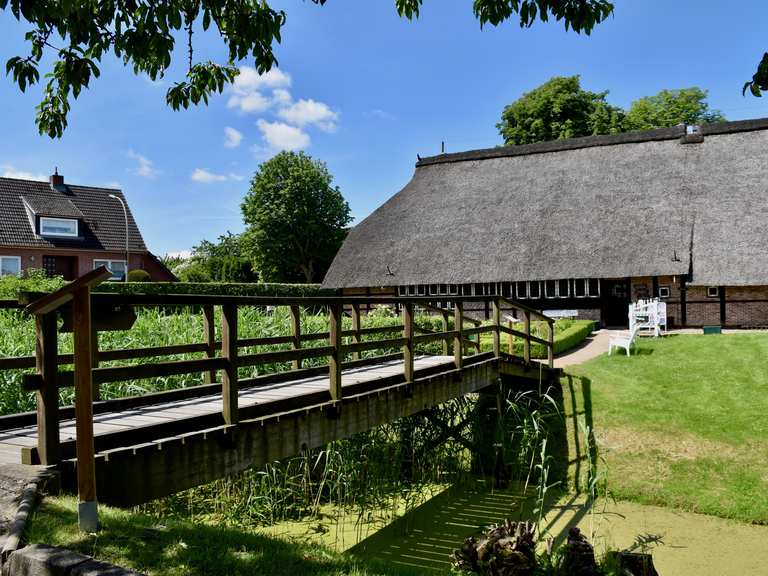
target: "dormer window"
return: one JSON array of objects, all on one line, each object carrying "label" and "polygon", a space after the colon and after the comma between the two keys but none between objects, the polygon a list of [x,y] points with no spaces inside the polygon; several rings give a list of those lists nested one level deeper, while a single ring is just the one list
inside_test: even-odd
[{"label": "dormer window", "polygon": [[72,237],[78,237],[78,220],[74,219],[70,219],[46,217],[40,217],[39,225],[41,236]]}]

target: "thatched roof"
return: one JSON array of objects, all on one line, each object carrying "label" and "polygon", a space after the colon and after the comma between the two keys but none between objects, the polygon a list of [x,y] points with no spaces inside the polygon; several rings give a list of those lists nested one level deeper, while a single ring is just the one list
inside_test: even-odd
[{"label": "thatched roof", "polygon": [[701,127],[700,136],[686,137],[684,127],[607,136],[601,136],[443,155],[420,160],[410,183],[352,230],[325,277],[325,287],[351,287],[441,283],[462,283],[592,277],[609,278],[636,276],[686,274],[692,266],[694,285],[768,285],[768,119],[715,124]]}]

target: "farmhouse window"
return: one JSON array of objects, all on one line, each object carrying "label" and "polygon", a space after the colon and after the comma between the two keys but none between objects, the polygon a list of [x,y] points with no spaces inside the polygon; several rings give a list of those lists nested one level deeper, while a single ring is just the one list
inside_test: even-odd
[{"label": "farmhouse window", "polygon": [[713,286],[711,286],[707,288],[707,297],[712,298],[718,298],[719,296],[719,287]]},{"label": "farmhouse window", "polygon": [[546,280],[544,283],[544,294],[545,298],[557,298],[557,281],[553,280]]},{"label": "farmhouse window", "polygon": [[421,296],[425,295],[426,286],[424,285],[418,285],[417,289],[417,293],[420,297]]},{"label": "farmhouse window", "polygon": [[445,284],[440,284],[439,287],[439,293],[440,295],[444,295],[447,294],[447,285]]},{"label": "farmhouse window", "polygon": [[111,280],[116,280],[121,281],[125,279],[126,269],[126,261],[122,260],[94,260],[94,269],[104,265],[112,274]]},{"label": "farmhouse window", "polygon": [[53,218],[45,217],[40,217],[40,235],[47,236],[53,236],[78,237],[78,221],[74,219]]},{"label": "farmhouse window", "polygon": [[452,295],[458,295],[458,285],[454,284],[450,284],[448,287],[449,294]]},{"label": "farmhouse window", "polygon": [[0,256],[0,276],[6,276],[10,275],[17,276],[21,276],[21,258],[18,256]]},{"label": "farmhouse window", "polygon": [[558,297],[562,298],[566,298],[570,296],[570,284],[569,280],[559,280],[557,284],[557,289]]},{"label": "farmhouse window", "polygon": [[541,283],[538,281],[528,282],[528,292],[529,298],[534,299],[541,298]]},{"label": "farmhouse window", "polygon": [[669,298],[671,294],[671,291],[669,286],[659,286],[658,290],[658,294],[659,298]]},{"label": "farmhouse window", "polygon": [[589,279],[585,280],[587,289],[587,293],[588,297],[592,297],[595,298],[600,296],[600,283],[599,279]]},{"label": "farmhouse window", "polygon": [[519,299],[527,299],[529,296],[528,288],[529,282],[515,282],[516,292],[516,297]]}]

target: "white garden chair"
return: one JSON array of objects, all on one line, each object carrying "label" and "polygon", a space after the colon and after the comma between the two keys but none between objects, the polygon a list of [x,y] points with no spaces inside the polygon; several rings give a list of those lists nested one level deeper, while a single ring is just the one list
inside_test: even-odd
[{"label": "white garden chair", "polygon": [[627,356],[630,356],[630,350],[634,344],[640,330],[640,325],[635,325],[632,330],[625,334],[612,335],[609,340],[609,354],[610,356],[614,348],[622,348],[626,350]]}]

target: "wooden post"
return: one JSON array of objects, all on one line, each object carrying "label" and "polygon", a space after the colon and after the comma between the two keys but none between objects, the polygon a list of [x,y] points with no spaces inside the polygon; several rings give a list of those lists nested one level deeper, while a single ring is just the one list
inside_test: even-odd
[{"label": "wooden post", "polygon": [[548,364],[549,368],[554,368],[554,344],[553,346],[554,338],[554,331],[552,322],[547,322],[548,342],[547,350],[548,352]]},{"label": "wooden post", "polygon": [[233,304],[223,304],[222,309],[222,328],[221,332],[222,342],[222,356],[228,360],[227,366],[222,372],[223,417],[226,424],[238,424],[238,375],[237,358],[238,354],[237,339],[237,306]]},{"label": "wooden post", "polygon": [[526,335],[523,346],[523,356],[526,363],[530,363],[531,339],[530,341],[531,324],[531,320],[529,311],[524,311],[524,332]]},{"label": "wooden post", "polygon": [[91,533],[98,531],[98,510],[97,506],[94,449],[92,396],[93,392],[92,371],[92,325],[90,299],[90,286],[84,286],[74,292],[72,303],[74,350],[74,365],[77,477],[79,502],[78,507],[79,526],[82,531]]},{"label": "wooden post", "polygon": [[[99,364],[99,346],[98,331],[92,321],[91,326],[91,368],[98,368]],[[100,385],[93,381],[93,388],[92,397],[93,401],[98,401],[101,399],[100,392]]]},{"label": "wooden post", "polygon": [[500,330],[501,318],[499,301],[496,297],[492,302],[492,320],[494,329],[493,332],[493,351],[494,357],[498,358],[501,356],[500,335],[501,337]]},{"label": "wooden post", "polygon": [[454,357],[455,367],[460,370],[463,366],[463,303],[458,301],[455,303],[454,314],[454,329],[455,333],[454,340]]},{"label": "wooden post", "polygon": [[[215,346],[216,339],[215,336],[215,318],[214,307],[211,305],[205,305],[203,308],[203,325],[206,348],[205,352],[207,358],[214,358],[216,353]],[[216,370],[211,370],[204,373],[204,383],[209,384],[217,381],[217,375]]]},{"label": "wooden post", "polygon": [[343,309],[341,304],[334,303],[329,305],[330,316],[329,337],[329,344],[334,348],[329,358],[329,374],[330,394],[333,401],[340,401],[342,398],[342,364],[343,360],[342,343],[342,313]]},{"label": "wooden post", "polygon": [[[357,343],[361,342],[361,336],[360,332],[361,328],[361,324],[360,307],[358,303],[354,303],[351,305],[352,309],[352,320],[353,342]],[[355,351],[352,355],[353,360],[360,360],[360,351]]]},{"label": "wooden post", "polygon": [[404,328],[404,337],[406,341],[402,348],[404,361],[404,376],[407,383],[413,382],[414,376],[414,327],[413,318],[414,306],[412,302],[405,302],[402,308],[402,316]]},{"label": "wooden post", "polygon": [[57,315],[55,311],[36,316],[36,368],[42,379],[42,387],[36,392],[37,402],[38,453],[42,465],[51,465],[60,462],[59,416],[57,374]]},{"label": "wooden post", "polygon": [[[442,332],[449,332],[449,316],[447,311],[442,311]],[[450,352],[450,344],[448,339],[444,339],[443,342],[443,348],[442,348],[444,356],[448,356]]]},{"label": "wooden post", "polygon": [[[290,305],[291,320],[292,340],[292,346],[295,351],[301,348],[301,308],[297,305]],[[292,368],[296,370],[300,369],[302,366],[302,359],[296,359],[292,361]]]}]

